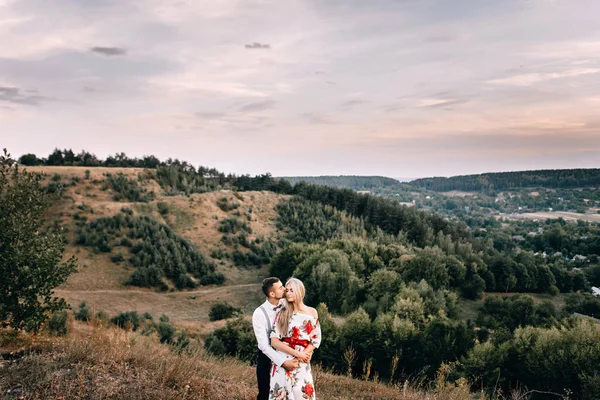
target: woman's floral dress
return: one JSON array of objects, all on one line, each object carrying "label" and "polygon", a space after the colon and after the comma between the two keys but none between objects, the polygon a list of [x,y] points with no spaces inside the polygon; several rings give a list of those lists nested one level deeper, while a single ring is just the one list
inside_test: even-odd
[{"label": "woman's floral dress", "polygon": [[[299,367],[292,371],[285,370],[285,368],[273,364],[270,383],[270,400],[301,400],[308,399],[313,400],[316,398],[314,385],[310,364],[299,362]],[[276,337],[295,349],[302,352],[310,342],[317,349],[321,341],[321,329],[318,319],[309,315],[295,312],[292,316],[287,332],[282,334],[277,326],[277,321],[280,313],[277,314],[270,338]],[[286,354],[288,360],[295,357]]]}]

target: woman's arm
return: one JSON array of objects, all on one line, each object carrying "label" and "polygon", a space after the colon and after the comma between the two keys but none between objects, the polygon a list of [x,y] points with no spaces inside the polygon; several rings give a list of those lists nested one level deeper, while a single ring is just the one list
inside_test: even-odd
[{"label": "woman's arm", "polygon": [[302,353],[290,347],[286,344],[282,342],[279,338],[275,337],[271,337],[271,346],[275,349],[290,355],[296,357]]},{"label": "woman's arm", "polygon": [[316,348],[316,347],[312,345],[312,343],[311,342],[303,351],[303,353],[306,353],[308,357],[308,361],[306,362],[310,362],[313,353]]}]

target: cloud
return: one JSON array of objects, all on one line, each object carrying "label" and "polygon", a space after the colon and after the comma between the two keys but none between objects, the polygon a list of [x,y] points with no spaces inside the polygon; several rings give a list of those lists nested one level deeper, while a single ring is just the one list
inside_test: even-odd
[{"label": "cloud", "polygon": [[320,113],[312,112],[314,113],[305,113],[300,116],[307,120],[308,120],[309,123],[314,124],[333,124],[336,122],[332,114]]},{"label": "cloud", "polygon": [[582,75],[593,74],[599,73],[600,69],[596,68],[574,68],[562,72],[548,73],[533,73],[516,75],[511,77],[489,80],[485,83],[499,85],[530,86],[537,83],[551,80],[569,77],[574,77]]},{"label": "cloud", "polygon": [[369,102],[365,100],[361,100],[355,99],[353,100],[349,100],[342,103],[341,108],[346,110],[354,107],[357,106],[369,103]]},{"label": "cloud", "polygon": [[419,101],[419,107],[432,108],[441,108],[448,107],[453,105],[464,104],[469,101],[466,99],[449,99],[431,98],[427,98]]},{"label": "cloud", "polygon": [[15,104],[29,105],[34,106],[40,106],[42,102],[47,101],[52,99],[48,97],[36,95],[23,94],[19,88],[13,87],[0,86],[0,101],[3,101]]},{"label": "cloud", "polygon": [[213,120],[215,120],[220,119],[226,116],[228,114],[224,112],[197,112],[193,114],[200,119]]},{"label": "cloud", "polygon": [[249,112],[262,111],[273,108],[274,104],[275,106],[275,101],[268,99],[266,100],[249,103],[239,108],[238,112],[245,113]]},{"label": "cloud", "polygon": [[96,46],[98,47],[92,47],[90,50],[93,52],[101,54],[107,56],[118,56],[127,54],[127,50],[123,48],[115,47],[100,47]]},{"label": "cloud", "polygon": [[262,44],[258,42],[256,42],[249,44],[245,44],[244,48],[245,47],[247,49],[269,49],[272,47],[268,44]]},{"label": "cloud", "polygon": [[457,41],[461,39],[461,37],[456,35],[444,34],[440,34],[442,35],[435,35],[424,38],[424,42],[433,43],[448,43]]}]

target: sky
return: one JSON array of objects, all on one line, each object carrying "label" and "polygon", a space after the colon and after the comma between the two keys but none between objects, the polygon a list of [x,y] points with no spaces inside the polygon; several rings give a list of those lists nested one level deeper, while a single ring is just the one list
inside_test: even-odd
[{"label": "sky", "polygon": [[55,148],[85,149],[102,158],[120,151],[135,157],[152,154],[164,159],[171,157],[233,173],[271,173],[276,176],[337,175],[381,175],[393,177],[423,177],[517,170],[600,167],[600,1],[594,0],[55,0],[0,0],[0,145],[16,156],[29,152],[45,157]]}]

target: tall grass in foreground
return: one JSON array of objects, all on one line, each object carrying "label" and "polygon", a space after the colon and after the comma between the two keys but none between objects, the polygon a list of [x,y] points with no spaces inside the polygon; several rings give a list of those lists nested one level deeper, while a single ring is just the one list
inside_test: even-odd
[{"label": "tall grass in foreground", "polygon": [[[142,336],[135,332],[129,332],[119,329],[94,326],[74,322],[72,331],[67,337],[35,336],[20,336],[0,331],[0,399],[161,399],[255,399],[255,371],[253,367],[231,358],[218,359],[204,353],[199,345],[180,353],[169,346],[159,344],[156,338]],[[449,385],[442,372],[433,387],[426,391],[413,387],[409,384],[394,385],[354,379],[328,373],[315,366],[313,370],[319,399],[369,399],[444,400],[485,399],[479,394],[470,393],[467,381]]]}]

